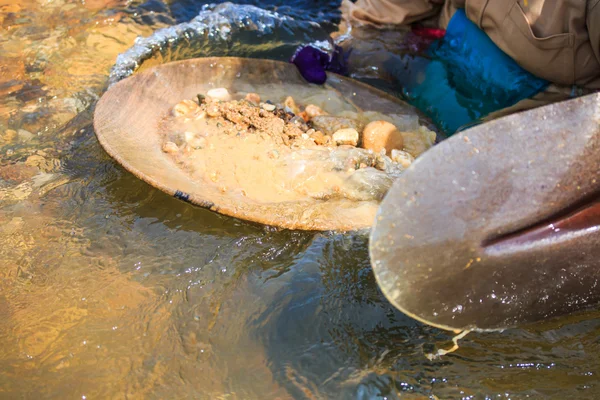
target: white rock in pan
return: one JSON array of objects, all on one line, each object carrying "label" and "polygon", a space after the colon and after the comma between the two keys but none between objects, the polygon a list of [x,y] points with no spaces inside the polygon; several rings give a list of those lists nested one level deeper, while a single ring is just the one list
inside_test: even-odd
[{"label": "white rock in pan", "polygon": [[231,96],[229,92],[226,88],[216,88],[208,91],[206,95],[212,99],[217,100],[223,101],[227,101],[231,100]]},{"label": "white rock in pan", "polygon": [[341,129],[335,132],[332,136],[333,141],[338,145],[344,145],[357,146],[359,138],[359,134],[358,131],[352,128],[348,128],[344,129]]},{"label": "white rock in pan", "polygon": [[391,152],[391,159],[395,162],[399,164],[404,168],[407,168],[414,162],[415,158],[409,153],[401,150],[393,149]]}]

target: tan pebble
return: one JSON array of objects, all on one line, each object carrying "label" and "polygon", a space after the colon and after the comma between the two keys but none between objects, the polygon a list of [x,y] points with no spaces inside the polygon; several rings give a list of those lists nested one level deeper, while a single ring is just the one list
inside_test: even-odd
[{"label": "tan pebble", "polygon": [[272,104],[266,103],[262,103],[261,106],[265,111],[271,112],[275,110],[276,106]]},{"label": "tan pebble", "polygon": [[191,112],[196,111],[199,107],[197,103],[191,100],[183,100],[177,104],[173,107],[172,114],[176,117],[178,117],[186,115],[190,113]]},{"label": "tan pebble", "polygon": [[19,129],[17,133],[20,141],[22,142],[26,142],[30,140],[34,137],[34,134],[24,129]]},{"label": "tan pebble", "polygon": [[216,89],[212,89],[207,92],[207,97],[208,97],[214,100],[227,101],[231,100],[231,96],[229,92],[226,88],[214,88]]},{"label": "tan pebble", "polygon": [[221,115],[221,113],[219,107],[215,104],[211,104],[206,108],[206,112],[208,116],[213,117],[217,117]]},{"label": "tan pebble", "polygon": [[377,153],[385,149],[386,154],[390,155],[392,150],[396,149],[400,150],[403,149],[404,142],[402,134],[396,127],[396,126],[389,122],[380,120],[381,121],[374,121],[370,123],[364,128],[362,138],[364,149],[372,150]]},{"label": "tan pebble", "polygon": [[313,131],[310,135],[310,137],[314,140],[317,145],[324,145],[330,142],[330,137],[325,135],[320,131],[316,131],[312,130]]},{"label": "tan pebble", "polygon": [[344,128],[346,129],[341,129],[335,132],[332,136],[333,141],[338,145],[344,145],[355,146],[358,144],[359,136],[358,132],[352,128]]},{"label": "tan pebble", "polygon": [[246,100],[257,105],[260,103],[260,96],[256,93],[249,93],[245,96],[245,100]]},{"label": "tan pebble", "polygon": [[11,129],[7,129],[4,133],[3,138],[6,142],[11,142],[17,139],[18,135],[17,131]]},{"label": "tan pebble", "polygon": [[162,148],[163,152],[173,154],[171,153],[175,153],[179,152],[179,148],[178,147],[175,143],[168,141],[164,143]]},{"label": "tan pebble", "polygon": [[394,149],[391,152],[391,160],[399,164],[404,168],[408,168],[412,163],[415,160],[413,156],[409,153],[405,151]]},{"label": "tan pebble", "polygon": [[309,118],[308,114],[304,111],[297,114],[299,116],[306,122],[310,121],[310,116]]},{"label": "tan pebble", "polygon": [[44,157],[37,155],[31,155],[26,159],[25,164],[29,166],[38,166],[46,161]]},{"label": "tan pebble", "polygon": [[300,111],[294,100],[291,96],[289,96],[285,99],[284,104],[284,106],[289,108],[293,113],[297,115]]},{"label": "tan pebble", "polygon": [[316,116],[323,115],[329,115],[319,107],[315,105],[311,104],[310,104],[306,106],[305,111],[305,112],[309,118],[312,118]]},{"label": "tan pebble", "polygon": [[210,178],[212,182],[217,182],[218,180],[218,176],[219,178],[218,172],[214,171],[210,173]]}]

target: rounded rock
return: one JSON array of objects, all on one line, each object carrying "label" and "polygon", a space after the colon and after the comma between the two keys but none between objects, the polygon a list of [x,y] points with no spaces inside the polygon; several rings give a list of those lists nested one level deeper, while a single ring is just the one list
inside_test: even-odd
[{"label": "rounded rock", "polygon": [[381,150],[385,149],[386,154],[390,155],[393,149],[402,150],[404,145],[403,137],[400,131],[391,122],[380,120],[371,122],[364,128],[362,138],[363,148],[379,153]]},{"label": "rounded rock", "polygon": [[199,107],[197,103],[191,100],[183,100],[177,104],[173,107],[172,112],[173,116],[178,117],[186,115],[192,112],[195,112],[198,108]]},{"label": "rounded rock", "polygon": [[246,94],[245,99],[246,100],[252,103],[257,105],[259,104],[261,100],[260,96],[256,93],[252,93],[252,92]]},{"label": "rounded rock", "polygon": [[308,105],[307,105],[304,111],[310,119],[316,116],[324,115],[328,115],[326,112],[316,105],[310,104]]},{"label": "rounded rock", "polygon": [[226,88],[216,88],[208,91],[206,95],[210,98],[214,100],[227,101],[231,100],[231,96],[229,92]]},{"label": "rounded rock", "polygon": [[271,112],[275,110],[276,108],[276,106],[272,104],[266,103],[262,103],[260,107],[266,111]]}]

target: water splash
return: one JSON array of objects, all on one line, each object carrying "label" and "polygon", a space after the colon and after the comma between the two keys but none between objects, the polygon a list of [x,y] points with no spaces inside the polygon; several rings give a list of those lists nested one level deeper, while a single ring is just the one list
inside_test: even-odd
[{"label": "water splash", "polygon": [[138,38],[133,46],[124,53],[118,56],[117,61],[110,74],[109,86],[132,74],[146,61],[156,57],[164,62],[204,56],[235,56],[261,58],[288,59],[299,45],[318,40],[325,40],[328,36],[328,31],[316,22],[297,19],[250,5],[235,5],[231,3],[224,3],[219,5],[204,6],[196,18],[189,22],[158,30],[147,38]]}]

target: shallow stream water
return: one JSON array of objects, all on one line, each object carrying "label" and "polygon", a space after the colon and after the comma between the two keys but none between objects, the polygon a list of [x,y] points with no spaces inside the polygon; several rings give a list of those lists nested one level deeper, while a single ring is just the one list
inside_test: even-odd
[{"label": "shallow stream water", "polygon": [[[0,0],[0,398],[54,398],[77,399],[115,398],[344,399],[574,398],[599,399],[600,314],[590,312],[499,333],[472,333],[460,342],[459,351],[430,362],[424,354],[451,345],[449,334],[413,321],[393,308],[380,293],[370,268],[366,236],[282,231],[243,222],[185,204],[139,181],[106,155],[95,138],[91,124],[94,104],[106,87],[116,56],[131,47],[138,36],[147,37],[155,30],[190,20],[203,8],[193,1],[53,0]],[[280,14],[249,18],[229,27],[231,35],[215,39],[225,28],[202,31],[206,40],[187,49],[183,46],[149,54],[150,63],[196,55],[248,55],[285,59],[299,42],[322,39],[335,28],[336,2],[297,1],[293,2],[250,2]],[[371,31],[356,32],[374,53],[389,51],[390,39],[402,35],[391,30],[377,37]],[[355,76],[393,91],[380,71],[363,66],[354,71]],[[208,24],[234,11],[229,7],[216,17],[209,9],[200,22]]]}]

